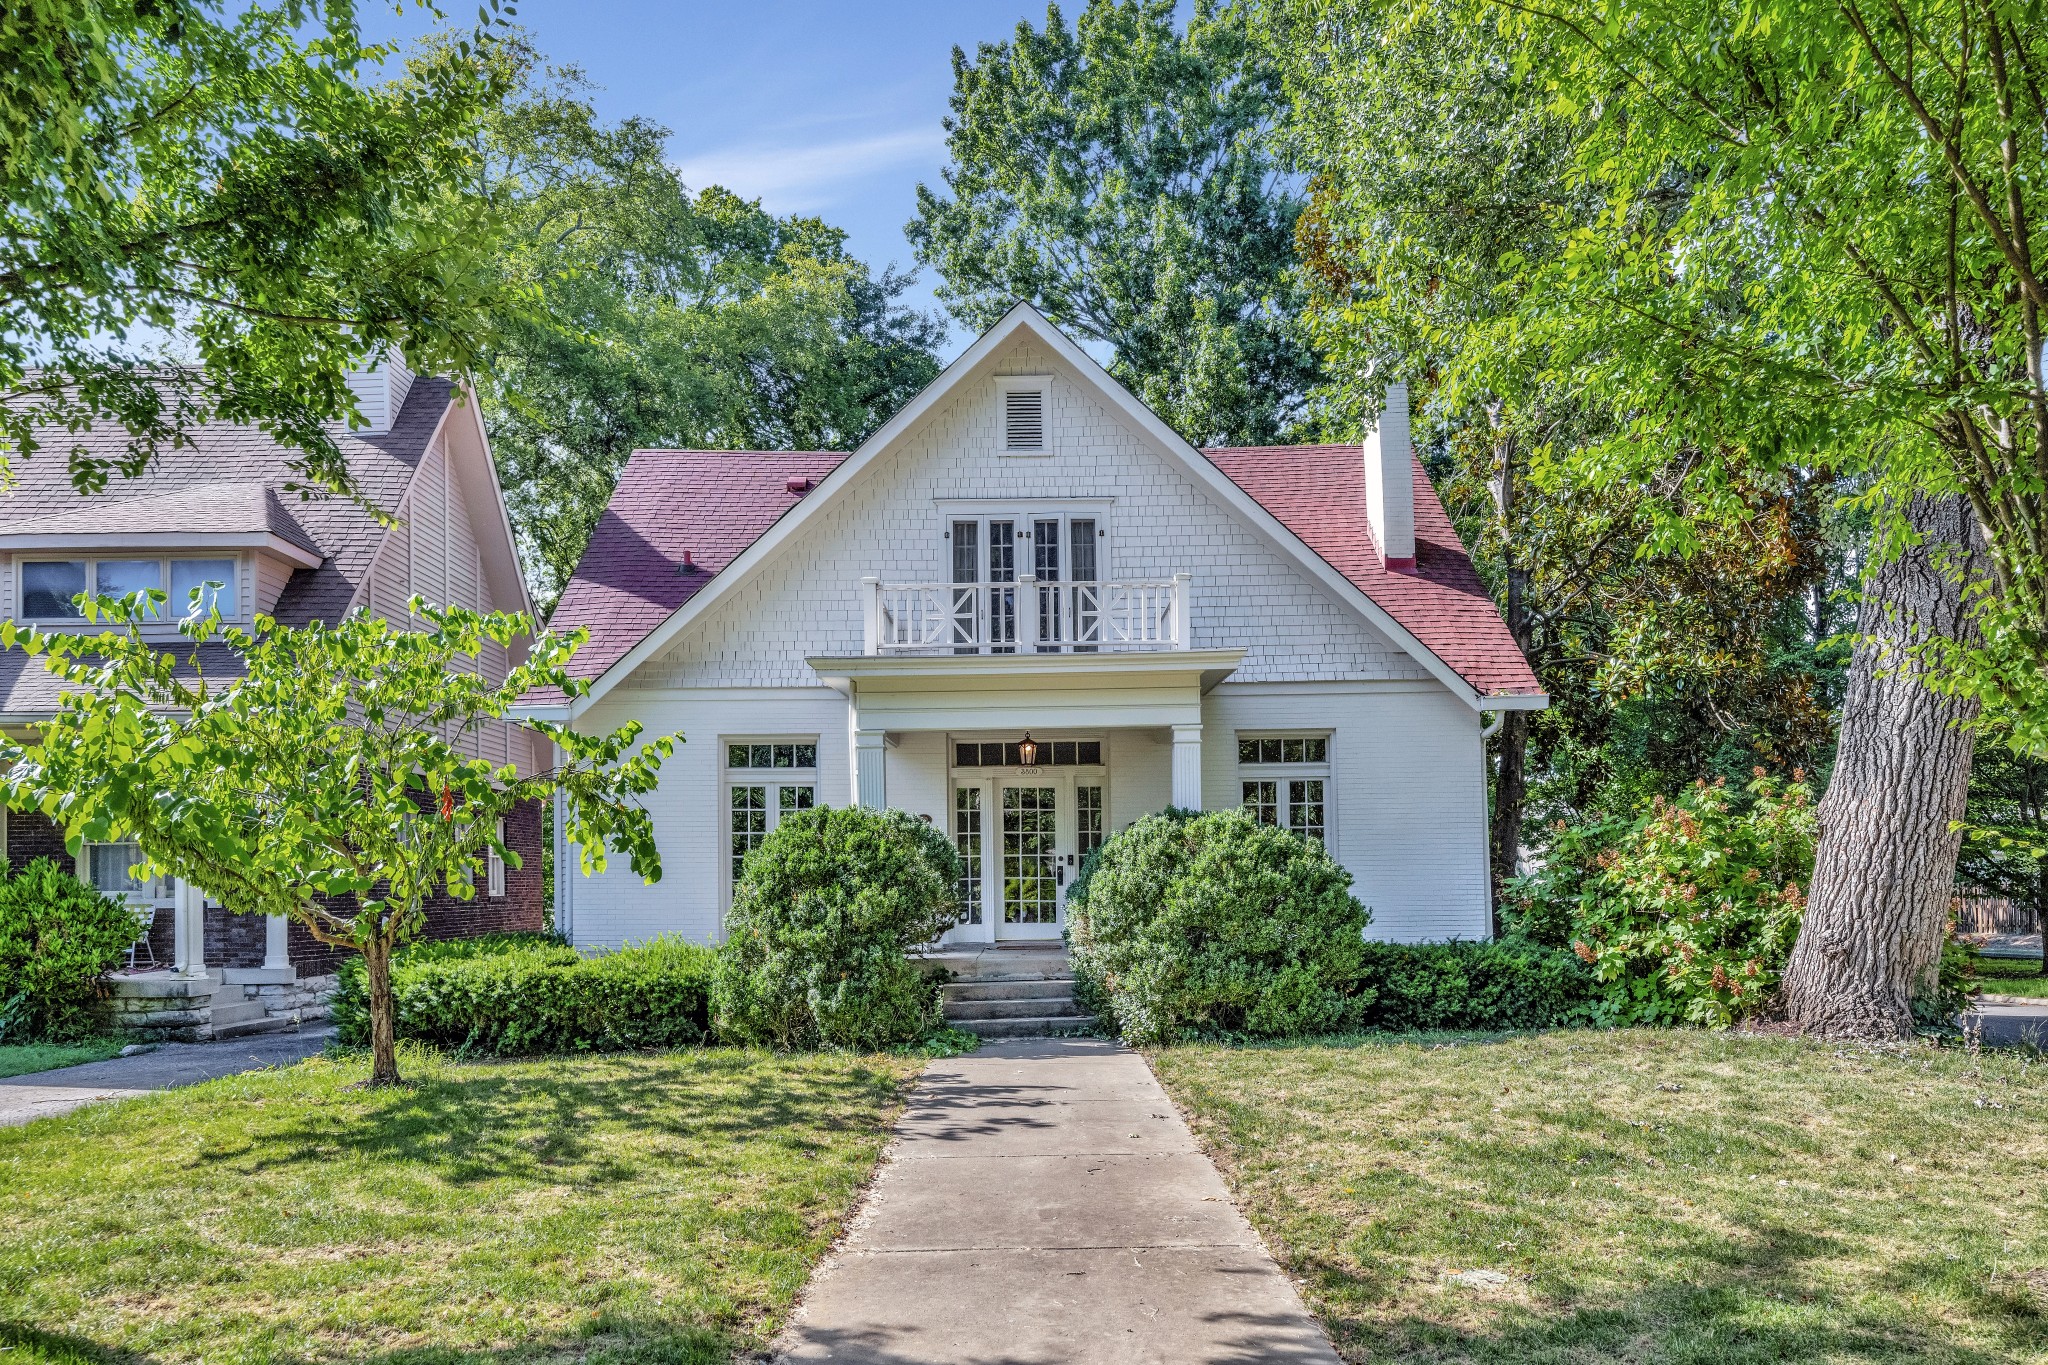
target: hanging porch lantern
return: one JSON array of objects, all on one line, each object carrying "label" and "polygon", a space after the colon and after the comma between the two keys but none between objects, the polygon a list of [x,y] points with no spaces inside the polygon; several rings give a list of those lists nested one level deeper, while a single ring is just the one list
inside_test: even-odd
[{"label": "hanging porch lantern", "polygon": [[1018,745],[1020,766],[1028,768],[1037,766],[1039,746],[1027,731]]}]

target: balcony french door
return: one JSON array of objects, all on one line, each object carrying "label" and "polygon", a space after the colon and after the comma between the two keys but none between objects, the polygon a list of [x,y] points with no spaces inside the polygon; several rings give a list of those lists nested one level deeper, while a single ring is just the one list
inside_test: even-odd
[{"label": "balcony french door", "polygon": [[1039,652],[1091,652],[1098,648],[1101,631],[1097,517],[1062,515],[954,518],[949,533],[952,574],[950,638],[954,653],[1017,653],[1021,646]]}]

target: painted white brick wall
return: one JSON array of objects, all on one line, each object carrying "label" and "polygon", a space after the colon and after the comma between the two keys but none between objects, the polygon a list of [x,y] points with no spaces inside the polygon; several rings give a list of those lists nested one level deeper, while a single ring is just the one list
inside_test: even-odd
[{"label": "painted white brick wall", "polygon": [[[1115,416],[1098,395],[1035,343],[1022,341],[973,378],[807,526],[802,536],[692,626],[676,646],[636,671],[625,687],[802,686],[816,682],[805,656],[861,652],[860,578],[873,574],[890,581],[936,581],[951,577],[939,500],[1112,498],[1103,578],[1161,580],[1180,570],[1194,574],[1192,618],[1196,647],[1247,647],[1240,680],[1375,678],[1424,679],[1426,670],[1256,537],[1233,513],[1173,467],[1152,443]],[[1034,459],[1001,456],[996,374],[1052,373],[1049,422],[1054,453]]]},{"label": "painted white brick wall", "polygon": [[664,763],[659,787],[647,799],[665,872],[660,883],[645,885],[623,857],[613,855],[604,874],[585,878],[574,865],[557,871],[558,882],[569,881],[571,935],[579,947],[612,948],[666,934],[678,934],[696,942],[716,942],[720,932],[728,852],[726,812],[721,804],[726,736],[818,736],[820,766],[817,799],[822,805],[850,805],[848,705],[842,696],[822,686],[798,692],[672,697],[614,692],[579,720],[579,727],[594,734],[638,718],[650,737],[680,732],[686,739]]},{"label": "painted white brick wall", "polygon": [[1373,913],[1371,936],[1398,941],[1490,937],[1490,883],[1486,854],[1486,798],[1479,716],[1435,684],[1410,690],[1368,686],[1262,687],[1225,683],[1204,700],[1204,805],[1212,809],[1238,805],[1242,797],[1235,742],[1240,732],[1329,729],[1332,733],[1326,815],[1330,850],[1355,877],[1354,893]]}]

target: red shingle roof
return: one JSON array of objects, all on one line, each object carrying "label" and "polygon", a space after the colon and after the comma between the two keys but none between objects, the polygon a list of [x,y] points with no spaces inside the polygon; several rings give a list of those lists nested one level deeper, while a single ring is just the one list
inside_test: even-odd
[{"label": "red shingle roof", "polygon": [[1417,564],[1414,575],[1384,569],[1368,521],[1362,449],[1356,444],[1210,449],[1203,454],[1310,548],[1397,621],[1483,696],[1543,692],[1481,581],[1419,461],[1413,464]]},{"label": "red shingle roof", "polygon": [[[592,637],[570,664],[574,676],[593,679],[601,675],[699,591],[803,498],[789,483],[821,480],[848,456],[842,452],[763,452],[639,450],[630,457],[613,495],[549,621],[554,629],[587,626]],[[695,572],[682,571],[684,552],[690,553]]]},{"label": "red shingle roof", "polygon": [[[640,450],[631,457],[616,490],[550,620],[555,629],[588,626],[592,638],[571,665],[576,676],[594,679],[610,668],[768,530],[805,495],[790,491],[791,481],[820,481],[847,457],[840,452],[733,452]],[[1417,571],[1413,576],[1383,570],[1367,524],[1362,450],[1356,445],[1213,449],[1204,453],[1231,479],[1483,695],[1542,691],[1467,556],[1419,463],[1415,467]],[[690,551],[696,572],[682,572],[683,552]]]}]

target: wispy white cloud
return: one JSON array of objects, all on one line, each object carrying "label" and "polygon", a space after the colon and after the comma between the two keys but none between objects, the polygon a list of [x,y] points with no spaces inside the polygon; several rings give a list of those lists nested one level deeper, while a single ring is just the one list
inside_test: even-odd
[{"label": "wispy white cloud", "polygon": [[758,198],[773,212],[809,212],[830,206],[852,182],[880,171],[917,162],[938,163],[944,146],[943,130],[934,126],[859,138],[819,143],[737,145],[684,158],[673,164],[682,181],[695,189],[716,183],[748,198]]}]

